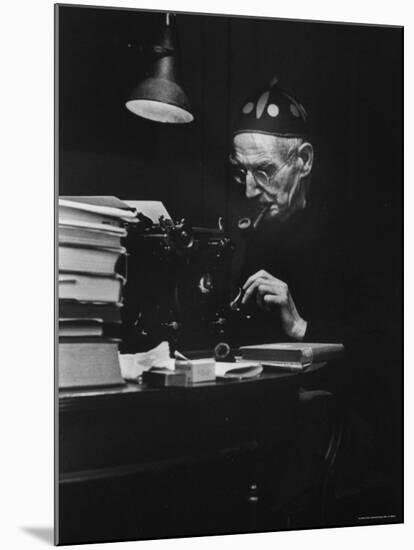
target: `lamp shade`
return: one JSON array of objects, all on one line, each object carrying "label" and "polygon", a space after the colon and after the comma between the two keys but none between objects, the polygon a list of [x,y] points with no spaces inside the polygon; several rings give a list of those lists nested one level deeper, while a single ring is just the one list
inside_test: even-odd
[{"label": "lamp shade", "polygon": [[151,68],[147,76],[132,92],[125,106],[136,115],[155,121],[165,123],[189,123],[194,119],[188,99],[179,83],[177,75],[177,50],[175,46],[174,31],[170,24],[170,17],[167,16],[167,23],[160,41],[152,50],[154,60]]}]

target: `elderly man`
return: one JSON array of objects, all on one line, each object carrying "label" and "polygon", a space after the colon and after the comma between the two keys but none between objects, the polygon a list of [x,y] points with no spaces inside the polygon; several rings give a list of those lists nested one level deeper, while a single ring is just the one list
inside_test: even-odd
[{"label": "elderly man", "polygon": [[[230,160],[234,180],[242,186],[250,207],[250,216],[240,219],[239,228],[249,227],[244,266],[240,276],[241,298],[241,309],[250,314],[234,330],[235,342],[257,341],[344,341],[350,333],[346,321],[347,306],[352,305],[352,293],[357,287],[357,281],[347,286],[344,278],[342,246],[328,224],[328,217],[323,202],[314,200],[310,192],[310,180],[314,159],[314,149],[309,139],[308,115],[301,103],[273,83],[250,97],[242,106],[238,122],[233,133],[233,144]],[[323,390],[317,386],[301,392],[301,418],[285,471],[284,484],[277,478],[278,498],[281,507],[304,490],[311,489],[316,478],[324,468],[325,454],[334,427],[331,423],[333,413],[339,409],[332,393]],[[367,437],[365,428],[359,440]]]},{"label": "elderly man", "polygon": [[[333,273],[335,266],[332,255],[328,258],[323,227],[325,220],[319,206],[315,207],[309,197],[310,179],[314,157],[314,149],[308,138],[308,116],[303,106],[273,81],[269,86],[249,98],[242,107],[239,119],[233,134],[233,145],[230,159],[234,180],[243,187],[251,209],[250,233],[247,244],[246,259],[240,282],[243,293],[241,305],[252,313],[252,317],[259,319],[261,338],[273,340],[334,339],[341,336],[333,319],[341,316],[343,307],[338,299],[342,296],[335,292],[335,307],[330,297],[327,301],[322,290],[330,292],[337,279]],[[315,268],[319,276],[315,277]],[[324,320],[322,328],[320,318]]]}]

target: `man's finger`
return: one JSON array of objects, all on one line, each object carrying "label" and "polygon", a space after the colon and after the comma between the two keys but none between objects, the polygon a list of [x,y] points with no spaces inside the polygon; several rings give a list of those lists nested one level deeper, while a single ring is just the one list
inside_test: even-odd
[{"label": "man's finger", "polygon": [[261,308],[269,311],[272,305],[283,305],[285,302],[285,295],[284,288],[281,283],[276,283],[273,281],[271,282],[263,282],[258,285],[256,293],[256,301],[257,305]]},{"label": "man's finger", "polygon": [[282,296],[268,293],[270,294],[265,294],[262,299],[264,304],[268,306],[273,305],[283,305],[284,299]]},{"label": "man's finger", "polygon": [[244,284],[242,288],[245,290],[252,284],[254,283],[256,279],[260,277],[268,279],[268,278],[272,278],[272,276],[264,270],[259,270],[259,271],[250,276]]},{"label": "man's finger", "polygon": [[260,283],[258,287],[258,291],[262,294],[273,294],[283,297],[281,298],[286,298],[288,294],[288,289],[287,285],[283,282],[276,279],[269,281],[264,281]]},{"label": "man's finger", "polygon": [[279,284],[275,282],[272,281],[271,283],[267,282],[261,282],[258,287],[258,291],[261,295],[268,294],[278,294],[281,292],[281,288]]},{"label": "man's finger", "polygon": [[259,285],[264,283],[266,281],[260,277],[251,282],[250,286],[246,288],[246,289],[243,295],[241,303],[246,304],[250,299],[255,292],[256,292]]},{"label": "man's finger", "polygon": [[263,295],[264,293],[277,294],[283,296],[285,292],[286,285],[281,281],[272,277],[271,279],[266,279],[259,277],[252,282],[243,295],[241,303],[245,304],[249,301],[253,294],[257,292]]}]

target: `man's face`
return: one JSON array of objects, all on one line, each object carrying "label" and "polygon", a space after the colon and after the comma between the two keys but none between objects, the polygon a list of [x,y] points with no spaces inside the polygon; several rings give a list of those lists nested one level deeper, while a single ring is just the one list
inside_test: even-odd
[{"label": "man's face", "polygon": [[301,177],[296,162],[295,151],[288,153],[285,147],[281,147],[281,140],[269,135],[254,133],[243,133],[235,136],[233,142],[233,150],[230,161],[236,173],[241,176],[236,179],[245,186],[245,195],[256,207],[259,212],[267,207],[266,217],[285,219],[296,209]]}]

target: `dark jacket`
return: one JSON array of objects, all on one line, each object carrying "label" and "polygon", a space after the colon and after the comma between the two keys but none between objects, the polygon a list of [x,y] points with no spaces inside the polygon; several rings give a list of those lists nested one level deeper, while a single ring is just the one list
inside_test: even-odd
[{"label": "dark jacket", "polygon": [[[342,217],[320,204],[312,203],[283,223],[272,220],[262,223],[247,240],[243,264],[238,276],[238,284],[242,285],[249,276],[262,269],[285,282],[289,288],[299,313],[308,323],[304,340],[310,342],[342,342],[345,347],[346,381],[349,400],[354,400],[358,409],[365,409],[364,416],[369,416],[382,425],[378,429],[383,430],[384,422],[389,425],[386,431],[392,431],[397,422],[391,421],[391,417],[399,414],[401,408],[397,403],[401,389],[401,331],[399,288],[392,271],[387,270],[387,251],[381,258],[372,244],[372,236],[355,228],[356,221],[347,211]],[[250,320],[235,315],[232,325],[232,345],[284,341],[289,340],[282,330],[277,311],[263,312],[253,303],[249,309]],[[383,406],[389,400],[390,406]]]},{"label": "dark jacket", "polygon": [[[299,313],[308,323],[304,341],[344,342],[349,353],[361,353],[360,349],[378,345],[378,338],[383,338],[386,297],[378,270],[371,275],[368,250],[365,258],[357,248],[364,245],[362,238],[358,243],[347,241],[347,232],[328,210],[316,204],[308,204],[306,208],[296,212],[285,223],[274,220],[264,221],[247,239],[244,261],[238,278],[240,287],[254,273],[262,268],[287,284]],[[241,319],[234,322],[233,336],[235,341],[244,342],[287,341],[288,337],[283,332],[277,311],[263,312],[253,302],[246,311],[251,317],[249,321]]]}]

